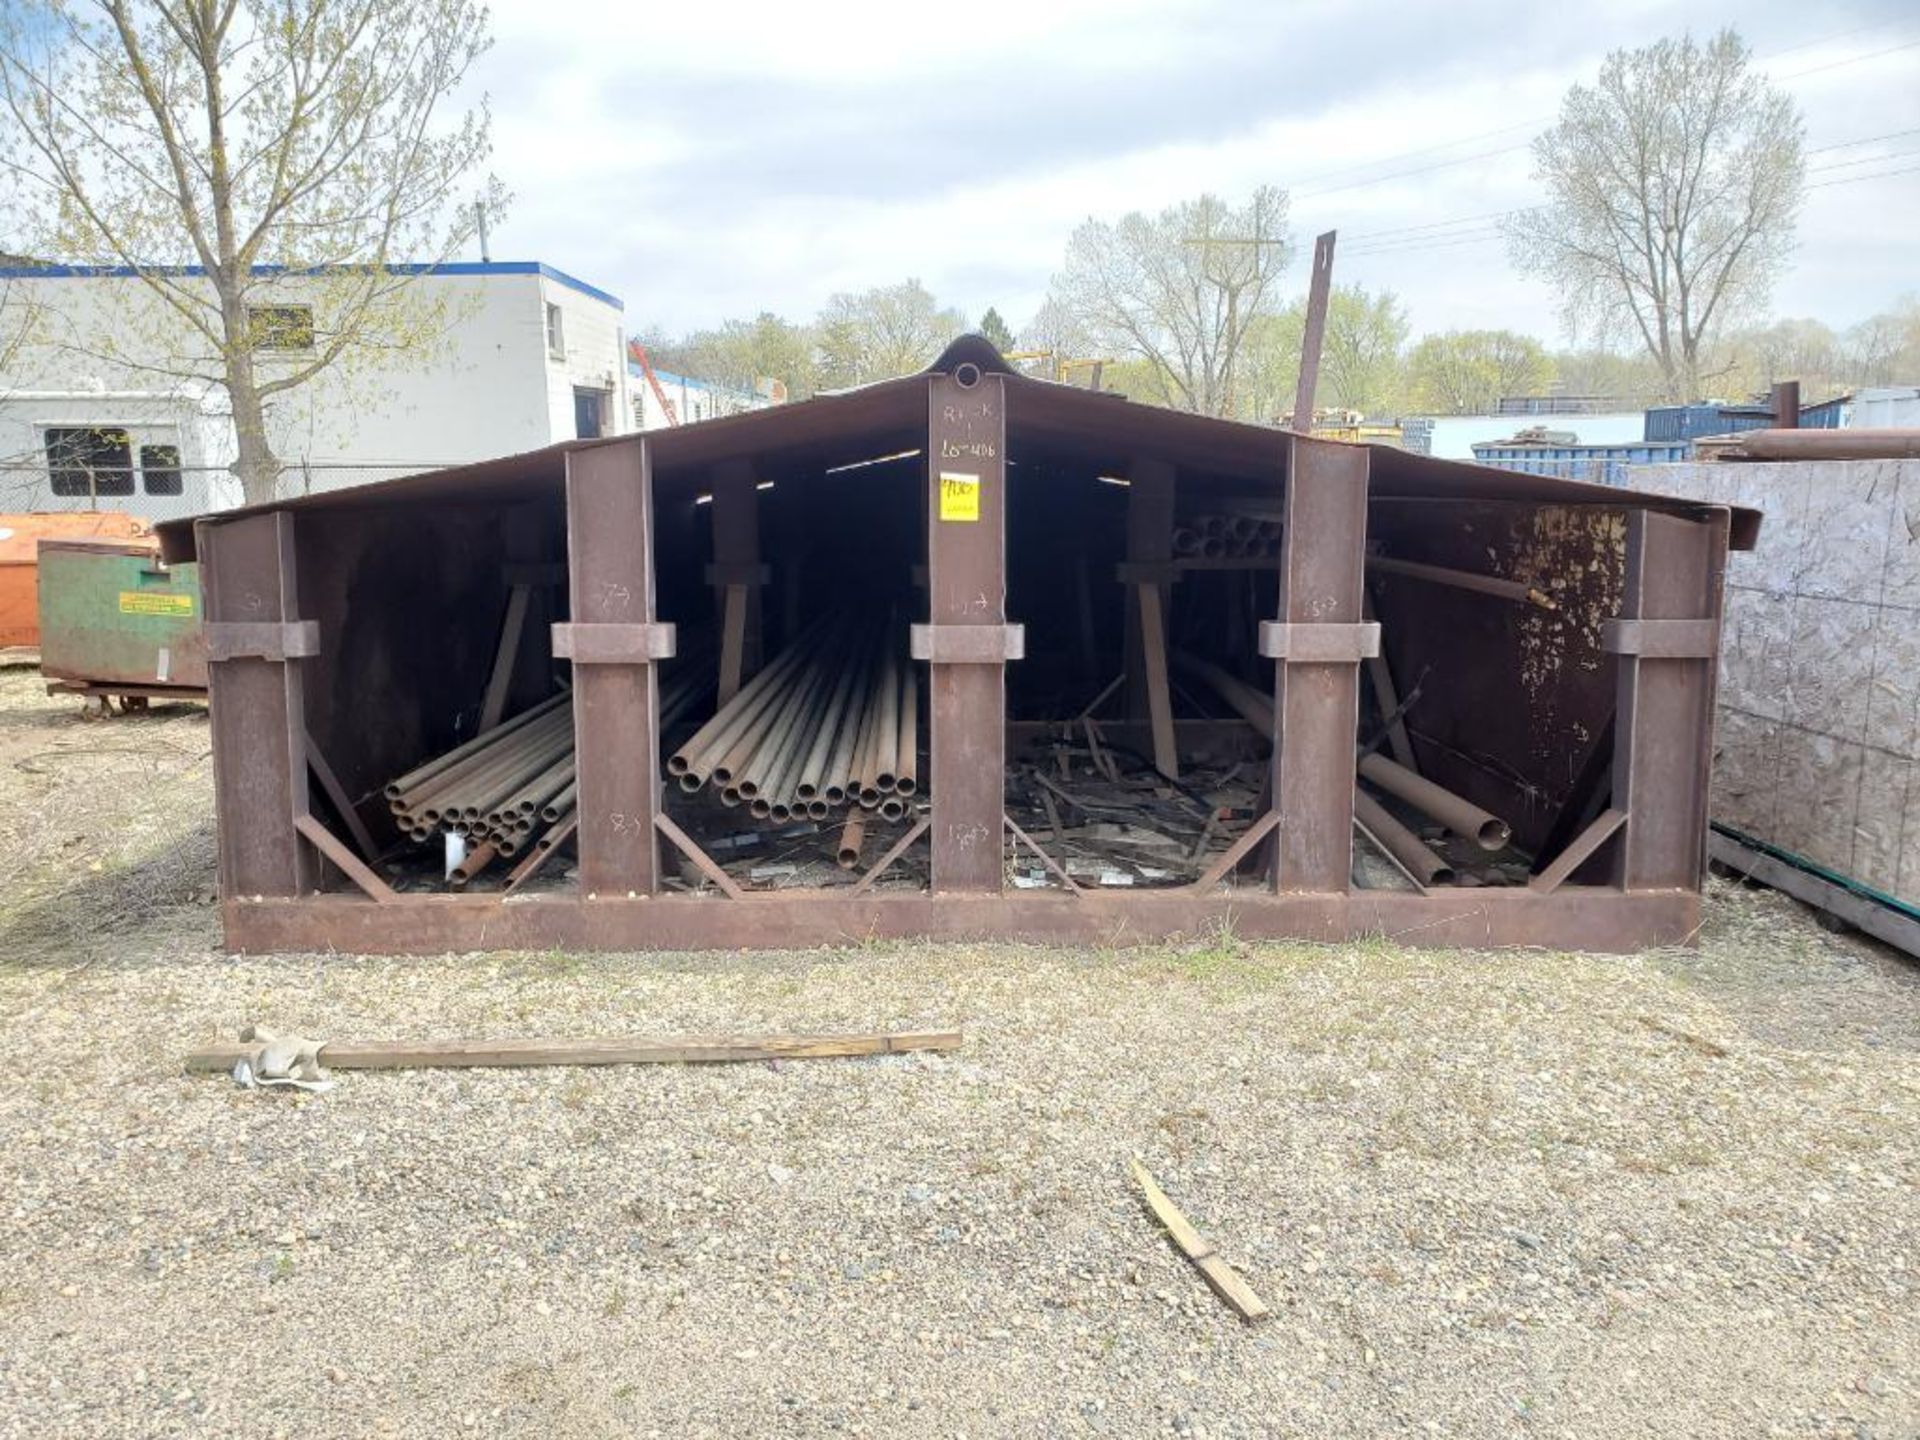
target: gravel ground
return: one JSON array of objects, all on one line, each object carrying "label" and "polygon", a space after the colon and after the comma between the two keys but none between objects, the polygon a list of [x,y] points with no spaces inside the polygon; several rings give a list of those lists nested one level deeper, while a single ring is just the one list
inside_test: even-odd
[{"label": "gravel ground", "polygon": [[[1232,939],[1122,952],[900,945],[749,956],[223,957],[211,909],[206,722],[190,712],[88,725],[19,673],[0,678],[0,1358],[0,1435],[1214,1435],[1912,1436],[1919,1432],[1920,975],[1882,950],[1820,932],[1785,898],[1716,884],[1699,949],[1624,957],[1243,944]],[[182,1051],[255,1019],[334,1038],[961,1025],[960,1054],[739,1066],[349,1075],[327,1096],[252,1093],[179,1073]],[[1126,1178],[1134,1152],[1276,1309],[1263,1327],[1234,1320],[1144,1213]]]}]

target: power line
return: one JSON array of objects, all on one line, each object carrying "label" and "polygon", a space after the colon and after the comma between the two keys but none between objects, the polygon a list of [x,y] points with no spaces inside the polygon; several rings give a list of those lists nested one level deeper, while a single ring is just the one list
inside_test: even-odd
[{"label": "power line", "polygon": [[1760,59],[1773,59],[1841,39],[1845,39],[1891,27],[1904,28],[1913,23],[1910,19],[1903,18],[1877,22],[1809,40],[1771,52]]},{"label": "power line", "polygon": [[1879,173],[1846,177],[1823,181],[1805,188],[1812,190],[1887,178],[1920,172],[1920,165],[1916,165]]},{"label": "power line", "polygon": [[[1369,187],[1517,152],[1529,148],[1531,141],[1385,174],[1355,179],[1341,184],[1307,189],[1289,187],[1289,199],[1309,199]],[[1433,153],[1473,141],[1549,123],[1554,117],[1546,115],[1454,141],[1388,156],[1364,164],[1364,168]],[[1775,77],[1782,81],[1845,67],[1920,46],[1920,39]],[[1778,55],[1824,43],[1863,31],[1884,28],[1876,25],[1824,37],[1759,59],[1774,58]],[[1334,176],[1344,172],[1336,170],[1303,177],[1307,181]]]},{"label": "power line", "polygon": [[[1526,206],[1417,224],[1349,234],[1345,254],[1359,254],[1375,248],[1371,241],[1448,229],[1484,221],[1505,219],[1538,207]],[[1805,154],[1812,156],[1920,134],[1920,127],[1833,143],[1808,150]],[[1904,157],[1907,151],[1892,155],[1882,155],[1812,167],[1809,174],[1819,174],[1834,169]]]},{"label": "power line", "polygon": [[1920,40],[1913,40],[1902,44],[1798,71],[1791,72],[1775,78],[1782,80],[1789,80],[1820,73],[1918,47],[1920,47]]},{"label": "power line", "polygon": [[1907,158],[1920,152],[1912,149],[1867,156],[1849,160],[1836,162],[1812,168],[1807,173],[1814,175],[1824,174],[1857,166]]},{"label": "power line", "polygon": [[1481,221],[1502,219],[1533,207],[1520,207],[1520,209],[1509,209],[1410,226],[1398,227],[1376,231],[1354,233],[1348,237],[1351,242],[1368,242],[1384,237],[1389,237],[1450,227]]},{"label": "power line", "polygon": [[1842,149],[1854,148],[1866,144],[1920,134],[1920,127],[1888,133],[1844,142],[1839,142],[1811,149],[1804,153],[1810,155],[1819,154]]}]

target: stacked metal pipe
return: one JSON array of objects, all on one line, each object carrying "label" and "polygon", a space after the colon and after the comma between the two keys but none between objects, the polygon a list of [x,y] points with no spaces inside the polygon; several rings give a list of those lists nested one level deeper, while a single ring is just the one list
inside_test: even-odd
[{"label": "stacked metal pipe", "polygon": [[918,678],[903,649],[906,627],[890,616],[878,623],[870,617],[840,616],[814,624],[769,663],[669,758],[668,770],[688,794],[712,786],[724,805],[745,806],[753,817],[778,822],[804,818],[823,820],[844,805],[854,810],[840,847],[844,864],[856,863],[867,810],[898,820],[918,787]]},{"label": "stacked metal pipe", "polygon": [[1278,554],[1282,525],[1276,520],[1243,514],[1211,513],[1191,516],[1174,529],[1172,540],[1175,557],[1218,559],[1267,557]]},{"label": "stacked metal pipe", "polygon": [[[571,695],[564,691],[402,775],[383,788],[389,807],[401,834],[423,843],[442,833],[462,834],[468,841],[467,855],[448,877],[453,888],[461,889],[494,862],[530,848],[542,852],[561,842],[574,829],[577,789]],[[709,684],[690,666],[685,673],[671,675],[663,687],[660,704],[662,730],[674,724],[702,698]]]}]

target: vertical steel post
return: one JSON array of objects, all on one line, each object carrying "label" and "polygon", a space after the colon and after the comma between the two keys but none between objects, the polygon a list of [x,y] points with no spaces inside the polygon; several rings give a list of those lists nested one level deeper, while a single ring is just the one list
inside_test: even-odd
[{"label": "vertical steel post", "polygon": [[[295,896],[312,891],[318,878],[315,857],[295,828],[309,808],[302,669],[299,660],[246,655],[208,661],[221,894],[225,897]],[[203,563],[204,611],[207,624],[290,625],[298,619],[294,517],[283,511],[197,524],[198,552]]]},{"label": "vertical steel post", "polygon": [[1607,643],[1618,652],[1618,690],[1613,790],[1615,808],[1626,811],[1627,821],[1613,871],[1625,889],[1697,889],[1702,881],[1712,750],[1718,623],[1721,616],[1728,516],[1701,521],[1637,510],[1628,518],[1623,624],[1608,628],[1620,637]]},{"label": "vertical steel post", "polygon": [[1332,265],[1337,231],[1320,234],[1315,244],[1293,415],[1293,429],[1301,434],[1311,434],[1313,409],[1330,295]]},{"label": "vertical steel post", "polygon": [[1783,381],[1772,385],[1771,400],[1774,428],[1795,429],[1800,427],[1800,386],[1798,381]]},{"label": "vertical steel post", "polygon": [[[660,805],[657,666],[643,659],[620,663],[579,663],[573,666],[577,764],[579,881],[586,894],[604,896],[648,895],[657,887],[658,855],[655,821]],[[567,454],[566,490],[572,626],[650,626],[655,619],[650,458],[645,439],[634,436],[622,442],[573,451]]]},{"label": "vertical steel post", "polygon": [[[929,376],[928,465],[928,616],[932,633],[980,627],[1005,635],[1005,483],[1006,437],[1003,377],[964,363],[951,375]],[[1005,659],[932,659],[929,681],[932,888],[936,892],[999,892],[1003,886]],[[952,652],[936,645],[934,655]]]},{"label": "vertical steel post", "polygon": [[[1293,657],[1276,659],[1271,797],[1279,818],[1269,883],[1275,891],[1345,892],[1351,881],[1354,765],[1361,653],[1349,642],[1344,659],[1313,658],[1315,647],[1299,644]],[[1309,633],[1317,626],[1340,627],[1340,634],[1356,635],[1363,619],[1364,556],[1367,514],[1368,457],[1365,448],[1295,437],[1290,440],[1279,586],[1279,623]]]}]

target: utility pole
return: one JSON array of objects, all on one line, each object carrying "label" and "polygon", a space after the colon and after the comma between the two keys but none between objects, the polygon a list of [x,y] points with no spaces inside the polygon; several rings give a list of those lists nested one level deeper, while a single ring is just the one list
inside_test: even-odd
[{"label": "utility pole", "polygon": [[1187,238],[1184,243],[1209,250],[1213,247],[1246,247],[1252,254],[1252,275],[1231,283],[1217,278],[1209,271],[1206,278],[1224,292],[1227,306],[1225,355],[1220,373],[1222,392],[1217,413],[1230,417],[1233,411],[1235,376],[1239,339],[1239,291],[1259,272],[1264,248],[1286,245],[1286,236],[1268,236],[1256,216],[1256,234],[1240,237],[1218,237],[1212,234],[1212,221],[1209,215],[1206,234]]},{"label": "utility pole", "polygon": [[473,202],[478,228],[478,236],[482,263],[490,263],[487,223],[484,202],[477,199]]}]

